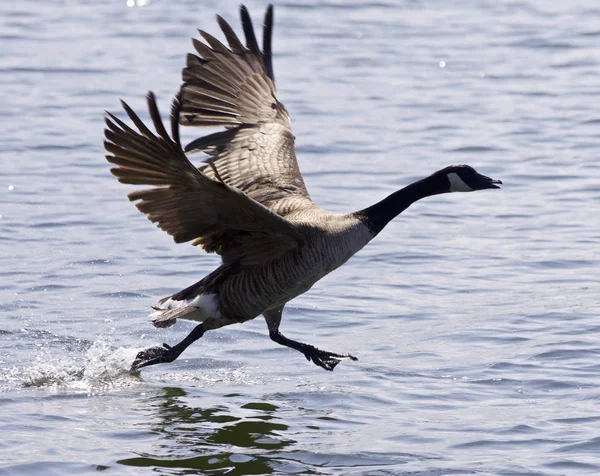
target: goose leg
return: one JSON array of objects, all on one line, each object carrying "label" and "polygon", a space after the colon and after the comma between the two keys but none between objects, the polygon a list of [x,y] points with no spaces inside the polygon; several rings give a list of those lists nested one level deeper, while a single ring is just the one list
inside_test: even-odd
[{"label": "goose leg", "polygon": [[307,359],[326,370],[333,371],[337,364],[344,359],[359,360],[350,354],[339,354],[321,350],[311,345],[292,340],[286,337],[279,332],[279,327],[283,310],[283,306],[279,308],[269,310],[263,313],[268,326],[270,338],[277,343],[294,349],[304,354]]},{"label": "goose leg", "polygon": [[202,337],[206,331],[203,324],[200,324],[193,329],[181,342],[173,346],[166,344],[160,347],[154,347],[143,350],[138,353],[131,367],[132,372],[147,366],[163,363],[167,363],[172,362],[177,359],[186,348],[194,342]]}]

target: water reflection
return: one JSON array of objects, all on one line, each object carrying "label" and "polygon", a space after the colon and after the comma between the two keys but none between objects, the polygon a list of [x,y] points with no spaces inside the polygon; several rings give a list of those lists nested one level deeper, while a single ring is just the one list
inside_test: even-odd
[{"label": "water reflection", "polygon": [[145,453],[133,458],[122,459],[117,463],[128,466],[182,469],[179,471],[169,471],[170,474],[190,474],[190,470],[198,470],[197,474],[226,474],[230,475],[271,474],[277,472],[298,472],[306,469],[293,462],[286,461],[276,457],[274,453],[296,442],[284,435],[289,429],[276,414],[279,408],[273,404],[261,402],[251,402],[239,406],[239,395],[232,396],[231,402],[236,402],[238,406],[220,405],[207,408],[198,408],[186,402],[187,394],[182,388],[164,388],[149,401],[156,422],[150,429],[161,436],[154,452]]}]

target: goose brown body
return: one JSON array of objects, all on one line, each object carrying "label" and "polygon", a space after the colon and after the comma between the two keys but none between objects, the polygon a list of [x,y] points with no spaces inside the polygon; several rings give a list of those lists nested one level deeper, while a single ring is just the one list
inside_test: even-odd
[{"label": "goose brown body", "polygon": [[[290,219],[306,238],[302,245],[270,261],[249,266],[223,265],[198,284],[207,293],[217,295],[219,313],[234,322],[242,322],[256,317],[269,309],[280,307],[297,296],[307,291],[320,279],[343,264],[366,244],[374,236],[360,220],[352,216],[332,214],[323,210],[315,209]],[[311,224],[302,219],[308,215],[319,218],[319,225]]]},{"label": "goose brown body", "polygon": [[[319,279],[343,264],[379,233],[388,222],[417,200],[442,193],[497,188],[500,182],[479,174],[469,166],[450,166],[404,188],[372,206],[349,214],[333,214],[312,203],[296,160],[293,135],[287,109],[277,98],[271,52],[273,9],[269,7],[265,16],[262,51],[259,46],[246,8],[241,6],[241,19],[246,41],[244,46],[228,23],[218,16],[218,22],[227,40],[228,47],[207,32],[199,31],[204,41],[193,40],[197,55],[188,55],[181,88],[172,105],[170,135],[163,124],[153,93],[148,94],[149,112],[156,132],[151,131],[127,104],[122,104],[135,129],[108,112],[105,147],[108,161],[116,165],[111,171],[122,183],[153,187],[128,194],[131,201],[177,243],[188,242],[221,256],[222,265],[200,281],[160,301],[153,312],[155,326],[166,327],[181,318],[200,322],[186,338],[176,345],[151,348],[138,353],[133,369],[174,360],[206,331],[265,315],[271,340],[302,352],[307,359],[330,371],[343,359],[355,359],[352,355],[328,352],[287,338],[279,332],[282,311],[287,302],[310,289]],[[205,127],[223,126],[223,130],[196,139],[184,148],[180,142],[179,125]],[[198,168],[190,162],[187,155],[203,151],[209,158]]]}]

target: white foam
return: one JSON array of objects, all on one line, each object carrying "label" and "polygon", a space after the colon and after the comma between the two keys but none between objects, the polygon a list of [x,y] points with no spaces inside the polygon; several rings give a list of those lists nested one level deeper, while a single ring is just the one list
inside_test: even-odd
[{"label": "white foam", "polygon": [[91,345],[83,355],[80,350],[58,355],[54,353],[56,349],[42,348],[41,352],[33,359],[29,367],[21,369],[11,368],[11,375],[15,383],[27,388],[44,388],[59,391],[66,391],[83,392],[89,395],[94,395],[107,392],[112,390],[140,385],[140,379],[130,372],[130,366],[140,349],[115,347],[110,339],[100,338]]}]

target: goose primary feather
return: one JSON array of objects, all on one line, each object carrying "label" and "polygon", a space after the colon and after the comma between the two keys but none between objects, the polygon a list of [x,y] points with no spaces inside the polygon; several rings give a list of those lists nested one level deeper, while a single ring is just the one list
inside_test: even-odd
[{"label": "goose primary feather", "polygon": [[[499,188],[500,181],[483,176],[467,165],[449,166],[405,187],[370,207],[348,214],[331,213],[313,204],[296,161],[292,130],[287,110],[277,97],[272,63],[271,42],[273,27],[273,7],[269,6],[265,15],[262,51],[259,46],[248,11],[241,6],[241,21],[245,37],[245,46],[224,18],[216,17],[228,45],[200,30],[203,41],[193,40],[196,53],[188,55],[181,88],[173,103],[170,136],[162,122],[153,93],[148,94],[149,113],[156,132],[151,131],[125,102],[121,104],[135,128],[108,112],[105,145],[108,161],[117,166],[110,171],[123,183],[152,187],[129,194],[129,198],[152,222],[172,236],[176,243],[188,242],[221,256],[223,264],[198,282],[158,302],[152,315],[154,325],[166,328],[181,318],[199,322],[189,335],[176,345],[150,348],[139,352],[132,366],[135,371],[146,366],[173,361],[192,343],[210,330],[264,316],[271,340],[302,352],[309,361],[330,371],[343,359],[357,360],[352,355],[329,352],[285,337],[279,330],[283,308],[293,298],[307,291],[321,278],[343,264],[378,234],[388,222],[416,201],[425,197],[455,191],[470,191]],[[178,126],[222,126],[223,130],[201,137],[182,147]],[[199,169],[190,162],[187,155],[201,151],[209,157]]]}]

